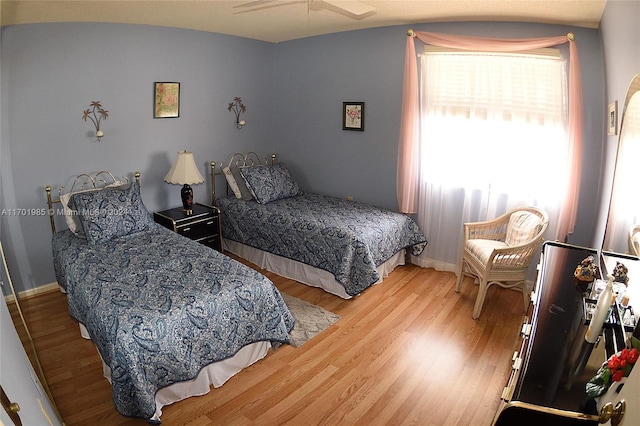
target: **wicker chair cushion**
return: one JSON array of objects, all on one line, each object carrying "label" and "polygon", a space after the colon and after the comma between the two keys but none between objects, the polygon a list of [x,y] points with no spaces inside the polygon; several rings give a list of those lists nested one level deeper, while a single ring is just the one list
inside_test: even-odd
[{"label": "wicker chair cushion", "polygon": [[541,219],[536,215],[530,212],[524,211],[518,211],[511,214],[507,228],[505,242],[507,246],[516,246],[528,243],[539,233],[543,225]]},{"label": "wicker chair cushion", "polygon": [[508,247],[504,242],[495,240],[474,239],[466,241],[466,247],[470,253],[478,259],[485,265],[494,249],[499,249]]}]

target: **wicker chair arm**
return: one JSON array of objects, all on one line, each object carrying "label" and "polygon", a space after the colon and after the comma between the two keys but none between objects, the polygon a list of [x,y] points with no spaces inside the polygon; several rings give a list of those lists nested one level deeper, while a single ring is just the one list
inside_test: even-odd
[{"label": "wicker chair arm", "polygon": [[472,239],[480,239],[504,241],[506,237],[506,231],[509,221],[509,215],[504,215],[493,220],[480,222],[468,223],[464,223],[464,240],[466,241]]},{"label": "wicker chair arm", "polygon": [[542,234],[539,234],[535,239],[526,244],[498,249],[494,249],[488,260],[487,267],[490,270],[506,270],[524,268],[528,267],[529,264],[543,238]]}]

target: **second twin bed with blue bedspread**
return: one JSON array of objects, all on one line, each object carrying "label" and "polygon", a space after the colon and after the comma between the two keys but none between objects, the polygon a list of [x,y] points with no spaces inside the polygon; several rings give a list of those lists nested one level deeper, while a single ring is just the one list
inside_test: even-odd
[{"label": "second twin bed with blue bedspread", "polygon": [[233,194],[219,198],[213,193],[214,203],[220,208],[225,247],[235,254],[273,272],[325,290],[344,298],[350,298],[379,282],[398,265],[404,264],[406,249],[411,255],[418,256],[427,244],[427,240],[416,224],[409,216],[370,205],[320,194],[302,192],[286,167],[276,163],[274,155],[271,162],[260,161],[255,153],[235,154],[218,168],[212,162],[212,188],[215,188],[215,176],[224,174]]}]

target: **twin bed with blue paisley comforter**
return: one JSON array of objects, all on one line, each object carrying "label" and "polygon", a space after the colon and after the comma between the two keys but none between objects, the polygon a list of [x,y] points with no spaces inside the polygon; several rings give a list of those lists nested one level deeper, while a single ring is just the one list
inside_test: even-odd
[{"label": "twin bed with blue paisley comforter", "polygon": [[[270,161],[261,161],[255,153],[233,155],[216,170],[216,163],[211,163],[213,201],[220,210],[225,247],[233,253],[275,273],[327,291],[346,299],[356,296],[372,285],[378,283],[398,265],[404,264],[406,251],[415,256],[419,255],[428,242],[416,224],[409,216],[370,205],[320,194],[302,192],[289,171],[283,164],[275,162],[275,154]],[[224,174],[233,193],[216,199],[215,176]]]},{"label": "twin bed with blue paisley comforter", "polygon": [[[76,182],[57,200],[52,200],[50,187],[46,188],[53,235],[52,241],[55,273],[60,286],[67,294],[70,315],[80,323],[83,334],[94,342],[103,361],[105,375],[111,381],[114,406],[122,415],[142,417],[158,424],[164,405],[208,392],[210,385],[219,386],[243,368],[264,357],[271,346],[288,342],[294,319],[273,283],[253,269],[214,250],[157,225],[142,202],[137,181],[124,185],[110,174],[105,179],[101,172],[95,175],[79,175],[89,179],[89,188],[76,189]],[[428,242],[413,220],[407,216],[364,204],[316,194],[302,193],[286,168],[281,164],[252,161],[253,157],[239,154],[217,173],[212,162],[213,201],[221,209],[224,246],[232,252],[278,274],[325,290],[344,298],[351,298],[379,281],[397,266],[404,263],[406,250],[417,257]],[[215,198],[215,176],[224,173],[234,194],[220,199]],[[60,202],[64,206],[67,230],[56,232],[53,204]]]},{"label": "twin bed with blue paisley comforter", "polygon": [[271,344],[287,343],[294,320],[280,294],[271,281],[256,271],[216,251],[155,224],[141,201],[138,183],[90,191],[76,191],[66,201],[80,223],[78,229],[56,232],[52,217],[54,266],[59,285],[67,293],[70,315],[77,320],[97,347],[110,380],[115,407],[122,415],[142,417],[152,422],[159,423],[162,406],[192,395],[207,393],[210,385],[219,386],[241,369],[265,356]]}]

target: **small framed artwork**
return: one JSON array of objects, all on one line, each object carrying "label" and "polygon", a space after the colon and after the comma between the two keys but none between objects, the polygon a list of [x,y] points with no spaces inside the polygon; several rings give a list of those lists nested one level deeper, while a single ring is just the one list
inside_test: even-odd
[{"label": "small framed artwork", "polygon": [[180,82],[154,82],[154,118],[175,118],[179,117],[180,97]]},{"label": "small framed artwork", "polygon": [[608,114],[607,118],[608,128],[608,135],[617,135],[618,131],[618,125],[617,127],[618,122],[617,111],[617,101],[613,101],[608,106]]},{"label": "small framed artwork", "polygon": [[365,106],[364,102],[343,102],[342,121],[343,126],[343,130],[349,130],[364,131]]}]

